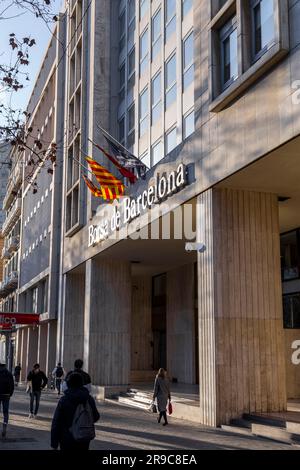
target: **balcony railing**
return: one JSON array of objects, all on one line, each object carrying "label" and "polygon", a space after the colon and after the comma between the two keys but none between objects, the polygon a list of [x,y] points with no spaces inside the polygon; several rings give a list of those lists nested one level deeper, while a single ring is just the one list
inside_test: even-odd
[{"label": "balcony railing", "polygon": [[8,209],[20,186],[22,182],[22,175],[21,168],[20,164],[17,163],[11,172],[8,182],[6,190],[6,194],[3,200],[3,209],[6,210]]},{"label": "balcony railing", "polygon": [[14,225],[20,216],[21,214],[21,199],[22,198],[18,197],[12,207],[10,211],[6,216],[6,218],[3,224],[2,231],[2,236],[6,236]]},{"label": "balcony railing", "polygon": [[12,254],[11,251],[10,253],[6,247],[3,247],[2,251],[1,256],[2,259],[9,260],[11,258]]},{"label": "balcony railing", "polygon": [[20,242],[20,240],[19,236],[12,236],[8,242],[7,248],[10,253],[13,253],[18,250]]},{"label": "balcony railing", "polygon": [[15,290],[18,286],[18,272],[16,271],[12,271],[7,277],[5,280],[0,283],[0,298],[4,298],[5,297]]}]

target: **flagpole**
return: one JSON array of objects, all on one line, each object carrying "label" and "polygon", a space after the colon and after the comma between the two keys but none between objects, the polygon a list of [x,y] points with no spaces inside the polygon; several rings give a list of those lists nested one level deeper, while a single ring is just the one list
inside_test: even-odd
[{"label": "flagpole", "polygon": [[97,123],[95,123],[99,130],[100,130],[104,133],[106,134],[117,144],[127,153],[130,154],[136,158],[138,158],[133,155],[133,154],[126,149],[121,143],[112,136],[104,129]]},{"label": "flagpole", "polygon": [[[114,143],[114,145],[118,145],[123,150],[129,159],[131,158],[136,161],[140,163],[140,166],[142,166],[148,170],[150,169],[141,161],[141,160],[126,149],[119,141],[109,134],[106,130],[102,128],[99,124],[95,123],[97,127],[103,134],[105,137],[105,133]],[[124,157],[125,159],[126,161],[126,157]],[[98,144],[93,144],[96,145]]]},{"label": "flagpole", "polygon": [[[87,167],[85,166],[78,160],[73,156],[72,155],[72,159],[80,166],[89,173],[93,176],[93,172]],[[87,155],[80,147],[80,150],[83,155],[87,156]]]}]

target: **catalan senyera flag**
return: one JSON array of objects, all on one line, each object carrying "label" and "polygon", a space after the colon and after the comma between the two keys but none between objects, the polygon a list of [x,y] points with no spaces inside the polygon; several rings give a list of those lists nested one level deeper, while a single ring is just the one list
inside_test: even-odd
[{"label": "catalan senyera flag", "polygon": [[110,200],[117,199],[124,194],[125,188],[122,182],[106,169],[97,162],[90,157],[86,157],[86,160],[89,165],[91,170],[95,176],[101,187],[102,194],[103,200]]},{"label": "catalan senyera flag", "polygon": [[83,174],[82,175],[82,176],[86,184],[92,193],[95,197],[102,197],[102,189],[95,186],[92,181]]}]

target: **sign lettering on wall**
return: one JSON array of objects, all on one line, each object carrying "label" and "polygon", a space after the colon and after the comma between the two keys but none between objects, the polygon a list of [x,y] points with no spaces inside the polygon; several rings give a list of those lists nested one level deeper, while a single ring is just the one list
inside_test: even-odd
[{"label": "sign lettering on wall", "polygon": [[109,237],[109,235],[119,229],[123,225],[129,223],[143,212],[171,196],[183,188],[187,182],[185,165],[181,163],[176,170],[170,172],[169,174],[157,175],[155,183],[151,185],[135,198],[123,198],[119,206],[114,207],[112,216],[103,220],[97,225],[90,225],[88,229],[88,248]]}]

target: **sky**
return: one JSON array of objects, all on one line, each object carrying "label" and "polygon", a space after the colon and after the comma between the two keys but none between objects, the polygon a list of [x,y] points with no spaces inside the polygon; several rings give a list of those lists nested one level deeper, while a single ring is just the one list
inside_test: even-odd
[{"label": "sky", "polygon": [[[30,36],[35,39],[36,43],[30,50],[30,63],[26,70],[29,73],[30,81],[24,81],[25,88],[13,94],[13,99],[12,104],[15,108],[26,109],[27,104],[29,99],[43,58],[51,36],[51,31],[55,24],[46,25],[44,21],[35,17],[32,13],[24,11],[22,8],[15,6],[11,7],[3,14],[4,9],[11,3],[11,0],[0,0],[0,63],[6,63],[10,61],[11,53],[11,48],[9,45],[9,33],[15,33],[18,38],[21,38]],[[62,4],[62,0],[52,0],[53,15],[59,13]],[[7,103],[9,98],[4,92],[0,90],[0,103]]]}]

